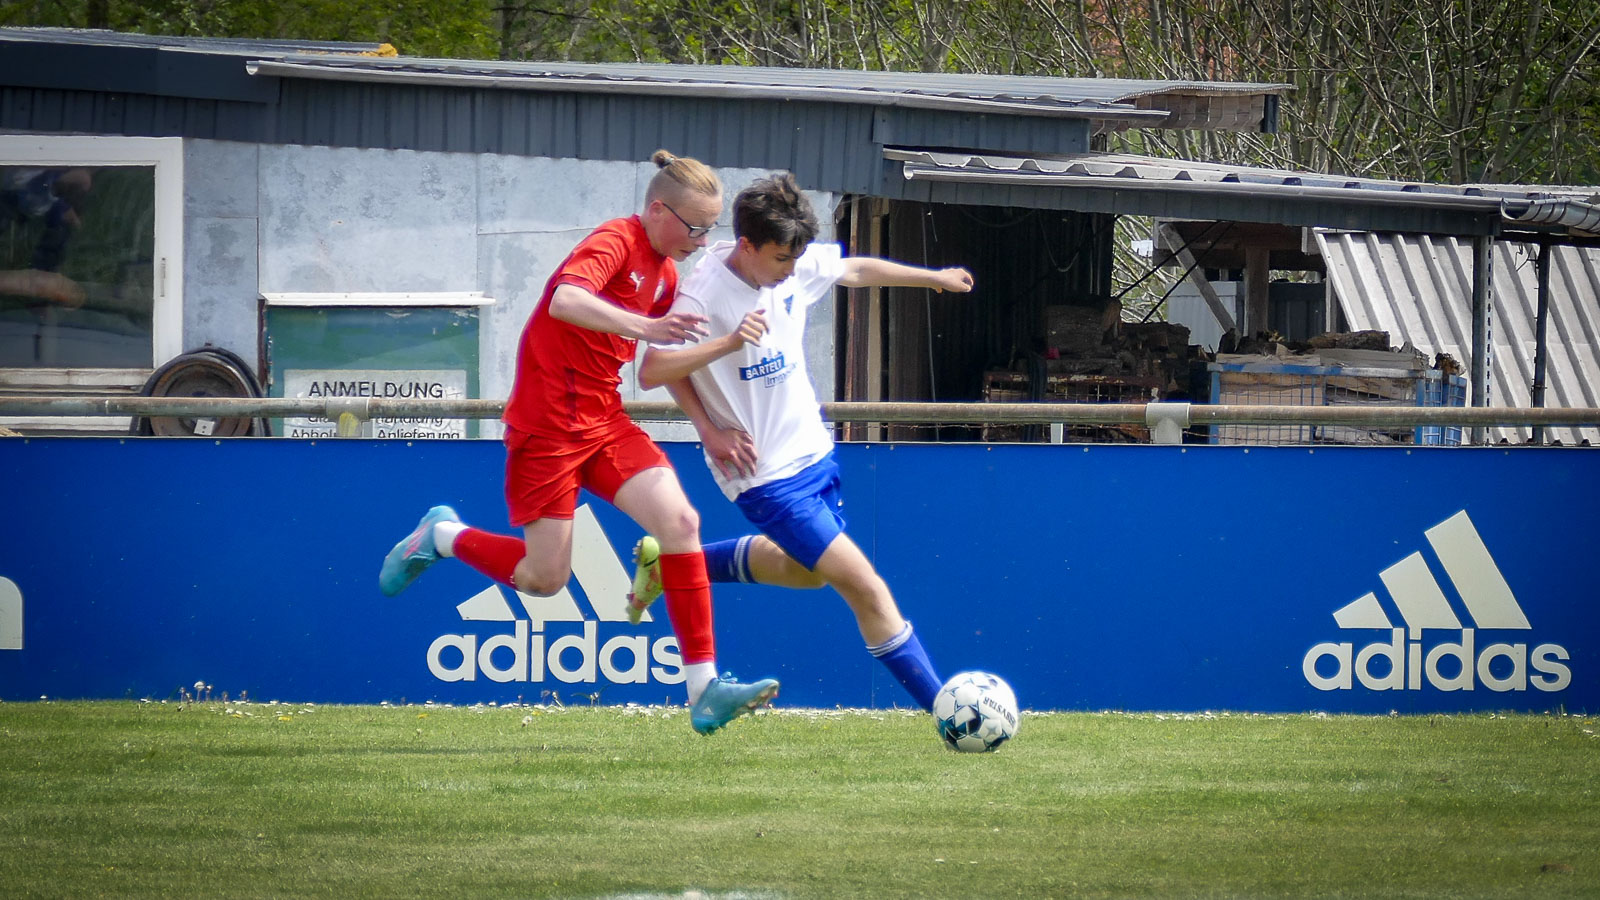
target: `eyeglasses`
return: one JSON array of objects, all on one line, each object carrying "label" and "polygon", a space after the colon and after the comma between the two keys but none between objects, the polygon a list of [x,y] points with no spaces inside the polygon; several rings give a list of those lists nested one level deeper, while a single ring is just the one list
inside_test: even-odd
[{"label": "eyeglasses", "polygon": [[708,226],[700,226],[692,225],[681,216],[669,205],[661,200],[661,205],[665,208],[684,225],[690,238],[698,238],[709,234],[716,226],[715,224]]}]

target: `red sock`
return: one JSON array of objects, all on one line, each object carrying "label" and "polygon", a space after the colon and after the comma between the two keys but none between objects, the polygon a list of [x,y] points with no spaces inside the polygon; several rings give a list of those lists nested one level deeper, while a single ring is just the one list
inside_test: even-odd
[{"label": "red sock", "polygon": [[660,567],[666,607],[679,643],[683,661],[687,664],[715,661],[715,651],[710,586],[703,553],[696,551],[688,553],[660,554]]},{"label": "red sock", "polygon": [[515,567],[526,555],[525,542],[521,539],[468,527],[456,537],[453,548],[456,557],[476,570],[499,583],[515,589],[513,578]]}]

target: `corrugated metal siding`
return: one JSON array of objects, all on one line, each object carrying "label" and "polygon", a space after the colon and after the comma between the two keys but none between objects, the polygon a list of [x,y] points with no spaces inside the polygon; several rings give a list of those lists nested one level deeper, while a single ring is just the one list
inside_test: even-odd
[{"label": "corrugated metal siding", "polygon": [[1088,147],[1089,127],[1087,121],[975,115],[917,109],[876,109],[867,106],[806,101],[737,101],[684,97],[648,97],[617,94],[585,94],[293,80],[285,82],[273,129],[276,142],[315,145],[500,153],[558,158],[638,160],[663,146],[718,166],[787,168],[807,186],[820,190],[899,196],[905,182],[880,156],[883,143],[1026,147],[1037,153],[1079,153]]},{"label": "corrugated metal siding", "polygon": [[725,167],[788,168],[809,188],[900,197],[907,183],[881,156],[883,136],[942,145],[992,142],[1027,146],[1040,153],[1077,152],[1088,146],[1088,124],[1077,121],[965,115],[926,110],[876,110],[872,107],[811,102],[762,102],[554,93],[291,80],[283,85],[281,103],[271,104],[26,88],[0,88],[0,128],[28,131],[188,137],[246,142],[508,154],[557,158],[641,160],[661,146]]},{"label": "corrugated metal siding", "polygon": [[[600,65],[354,56],[374,46],[119,35],[114,33],[0,28],[0,128],[24,131],[170,136],[304,145],[503,153],[586,159],[633,160],[663,145],[726,167],[787,167],[816,189],[902,197],[907,185],[877,154],[886,145],[971,148],[988,152],[1062,154],[1086,151],[1095,115],[1122,123],[1161,122],[1161,116],[1122,101],[1161,95],[1277,95],[1289,85],[1151,80],[1090,79],[652,64]],[[284,77],[251,76],[255,64]]]},{"label": "corrugated metal siding", "polygon": [[[1470,371],[1472,242],[1445,237],[1365,232],[1353,233],[1317,233],[1317,240],[1327,261],[1328,276],[1352,329],[1388,331],[1396,344],[1407,341],[1429,354],[1448,353]],[[1595,408],[1600,402],[1600,248],[1552,247],[1546,402],[1547,407]],[[1531,406],[1537,301],[1535,248],[1525,243],[1495,242],[1492,267],[1492,344],[1490,405]],[[1547,437],[1571,444],[1583,439],[1600,443],[1600,429],[1547,429]],[[1531,429],[1492,429],[1496,440],[1530,441]]]},{"label": "corrugated metal siding", "polygon": [[19,131],[108,134],[131,136],[183,137],[256,142],[269,140],[271,124],[264,116],[265,107],[258,103],[20,87],[0,87],[0,128]]}]

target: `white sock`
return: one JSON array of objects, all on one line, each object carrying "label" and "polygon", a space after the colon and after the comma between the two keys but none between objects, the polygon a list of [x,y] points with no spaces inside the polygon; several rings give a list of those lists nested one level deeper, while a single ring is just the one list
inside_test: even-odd
[{"label": "white sock", "polygon": [[433,526],[433,533],[436,549],[441,557],[454,557],[453,547],[457,536],[468,527],[461,522],[453,521],[440,521]]},{"label": "white sock", "polygon": [[716,664],[714,660],[684,665],[685,681],[689,705],[696,703],[709,683],[717,677]]}]

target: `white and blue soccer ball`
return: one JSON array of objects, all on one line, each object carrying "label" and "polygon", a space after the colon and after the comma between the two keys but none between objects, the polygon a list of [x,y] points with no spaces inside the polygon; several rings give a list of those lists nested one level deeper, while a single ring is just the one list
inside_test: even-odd
[{"label": "white and blue soccer ball", "polygon": [[1012,688],[1002,679],[990,673],[978,671],[968,671],[957,674],[945,682],[933,702],[932,710],[939,734],[949,748],[963,752],[992,752],[1016,735],[1020,722],[1019,708]]}]

